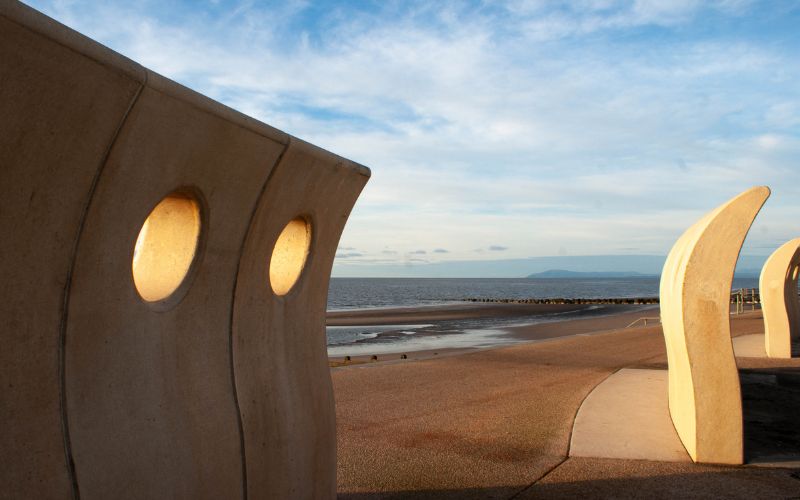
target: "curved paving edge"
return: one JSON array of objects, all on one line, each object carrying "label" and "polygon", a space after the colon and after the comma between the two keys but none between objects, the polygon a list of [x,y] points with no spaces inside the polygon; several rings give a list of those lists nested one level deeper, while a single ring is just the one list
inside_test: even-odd
[{"label": "curved paving edge", "polygon": [[675,430],[669,415],[668,400],[668,374],[666,370],[625,369],[618,371],[598,385],[582,403],[574,423],[569,456],[681,462],[691,461]]}]

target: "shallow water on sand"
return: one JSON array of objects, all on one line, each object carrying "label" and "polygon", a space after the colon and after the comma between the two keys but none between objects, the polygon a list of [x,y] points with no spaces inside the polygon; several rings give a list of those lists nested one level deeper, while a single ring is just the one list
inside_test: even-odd
[{"label": "shallow water on sand", "polygon": [[372,342],[336,345],[329,345],[327,355],[336,357],[349,355],[353,356],[410,352],[426,350],[457,348],[478,348],[517,343],[521,341],[509,336],[503,330],[483,329],[465,329],[455,332],[428,335],[416,335],[400,341],[377,343]]},{"label": "shallow water on sand", "polygon": [[495,316],[439,320],[434,320],[421,324],[346,326],[327,327],[329,356],[336,356],[409,352],[422,350],[452,348],[477,348],[509,344],[525,341],[507,334],[509,329],[513,327],[556,322],[575,319],[597,318],[619,313],[641,310],[643,316],[653,316],[653,305],[630,305],[621,310],[620,306],[598,305],[591,305],[579,310],[506,316]]}]

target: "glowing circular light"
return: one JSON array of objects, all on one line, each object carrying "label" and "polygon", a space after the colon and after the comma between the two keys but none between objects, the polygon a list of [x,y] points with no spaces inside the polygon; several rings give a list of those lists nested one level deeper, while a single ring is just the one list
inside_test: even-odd
[{"label": "glowing circular light", "polygon": [[198,202],[190,196],[182,193],[173,193],[160,201],[151,212],[145,221],[140,231],[135,245],[132,263],[133,280],[138,293],[146,302],[154,302],[166,299],[179,287],[186,277],[196,254],[201,228],[200,208]]},{"label": "glowing circular light", "polygon": [[289,222],[281,232],[275,244],[272,254],[269,267],[269,279],[273,292],[278,296],[286,295],[292,288],[300,277],[306,262],[311,242],[311,228],[309,222],[304,217],[297,217]]}]

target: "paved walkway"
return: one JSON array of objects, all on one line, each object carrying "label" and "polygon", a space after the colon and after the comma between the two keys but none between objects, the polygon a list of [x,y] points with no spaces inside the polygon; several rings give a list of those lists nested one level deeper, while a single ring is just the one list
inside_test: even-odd
[{"label": "paved walkway", "polygon": [[[457,356],[398,364],[357,366],[332,372],[337,405],[339,498],[549,498],[585,496],[672,498],[679,497],[800,498],[800,474],[797,470],[719,467],[684,464],[603,459],[567,458],[572,424],[582,401],[597,384],[622,367],[666,367],[664,345],[660,327],[656,326],[476,352]],[[734,336],[761,331],[760,313],[735,318],[732,323]],[[771,360],[746,360],[742,365],[753,368],[778,366]],[[782,364],[800,367],[797,359]]]}]

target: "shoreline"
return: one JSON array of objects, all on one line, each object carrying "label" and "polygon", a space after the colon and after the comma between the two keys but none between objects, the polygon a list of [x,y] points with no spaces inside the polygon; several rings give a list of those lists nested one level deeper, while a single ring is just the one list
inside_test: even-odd
[{"label": "shoreline", "polygon": [[421,323],[428,321],[455,320],[478,318],[491,318],[562,313],[590,309],[591,304],[532,304],[510,303],[475,303],[471,303],[422,306],[336,310],[327,312],[326,317],[327,326],[364,326]]},{"label": "shoreline", "polygon": [[[541,342],[578,335],[587,335],[622,329],[640,317],[658,317],[658,305],[611,304],[602,306],[583,304],[522,304],[472,303],[467,305],[432,306],[371,310],[333,311],[328,313],[328,327],[398,326],[365,339],[348,344],[329,346],[329,363],[332,368],[403,362],[449,356],[525,343]],[[461,320],[482,322],[481,328],[465,328],[453,331],[445,329],[444,325],[458,324]],[[425,327],[413,335],[410,340],[399,327],[408,325]]]}]

